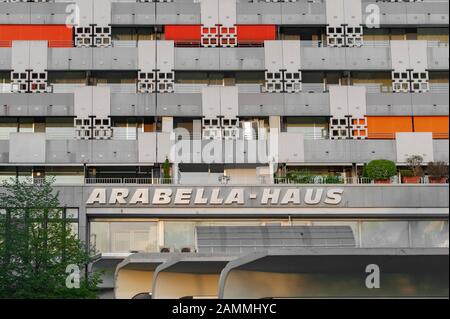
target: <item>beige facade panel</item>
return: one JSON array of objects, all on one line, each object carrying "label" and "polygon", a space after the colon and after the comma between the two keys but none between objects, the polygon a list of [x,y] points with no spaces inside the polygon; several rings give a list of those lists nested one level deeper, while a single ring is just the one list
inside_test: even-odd
[{"label": "beige facade panel", "polygon": [[326,18],[327,24],[331,26],[335,26],[343,24],[345,20],[345,13],[344,2],[349,0],[327,0],[325,1],[326,5]]},{"label": "beige facade panel", "polygon": [[156,148],[157,134],[155,133],[144,133],[140,132],[138,136],[138,153],[139,163],[154,163],[157,161],[156,154]]},{"label": "beige facade panel", "polygon": [[411,156],[418,155],[423,157],[425,163],[434,161],[433,137],[431,132],[429,133],[419,133],[416,132],[412,133],[396,133],[396,140],[397,162],[400,163],[406,163],[408,158]]},{"label": "beige facade panel", "polygon": [[138,41],[138,69],[143,72],[151,72],[155,70],[156,68],[156,41],[146,40],[144,41]]},{"label": "beige facade panel", "polygon": [[237,14],[237,9],[236,11],[237,5],[236,0],[219,0],[218,3],[218,23],[223,26],[226,27],[232,27],[236,24]]},{"label": "beige facade panel", "polygon": [[40,163],[46,163],[46,133],[10,133],[9,144],[9,163],[27,163],[31,164]]},{"label": "beige facade panel", "polygon": [[203,0],[200,2],[201,6],[201,24],[206,27],[213,27],[219,23],[219,0]]}]

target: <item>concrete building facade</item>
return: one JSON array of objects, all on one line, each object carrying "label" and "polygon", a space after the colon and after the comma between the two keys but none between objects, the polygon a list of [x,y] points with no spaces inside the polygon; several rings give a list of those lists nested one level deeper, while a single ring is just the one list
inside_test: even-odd
[{"label": "concrete building facade", "polygon": [[[448,172],[440,184],[433,183],[433,175],[426,173],[416,185],[404,181],[402,174],[411,155],[423,157],[423,170],[432,164],[449,162],[448,1],[302,0],[279,1],[271,0],[68,0],[26,1],[0,0],[0,181],[16,178],[36,183],[52,177],[66,215],[78,236],[98,253],[91,269],[105,269],[102,298],[289,298],[318,297],[448,297]],[[365,164],[378,159],[391,160],[399,171],[383,185],[365,175]],[[377,265],[381,272],[382,289],[371,289],[364,283],[372,265]]]}]

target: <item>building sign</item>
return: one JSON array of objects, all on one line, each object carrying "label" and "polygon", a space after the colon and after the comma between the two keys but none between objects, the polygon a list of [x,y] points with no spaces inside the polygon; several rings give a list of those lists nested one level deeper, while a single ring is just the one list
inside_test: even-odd
[{"label": "building sign", "polygon": [[324,206],[328,205],[333,206],[341,204],[344,190],[340,188],[332,188],[328,189],[322,188],[254,188],[250,187],[246,188],[241,187],[235,188],[228,187],[216,188],[212,187],[204,188],[200,187],[196,188],[188,187],[176,187],[172,188],[94,188],[90,193],[86,202],[87,205],[103,205],[114,206],[118,205],[139,206],[166,206],[170,207],[183,206],[244,206],[248,205],[255,206],[288,206],[303,205],[312,206],[319,205]]}]

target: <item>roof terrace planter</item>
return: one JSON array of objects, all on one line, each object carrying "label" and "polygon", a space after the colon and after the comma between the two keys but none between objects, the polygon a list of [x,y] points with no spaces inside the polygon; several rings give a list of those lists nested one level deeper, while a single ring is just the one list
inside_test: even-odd
[{"label": "roof terrace planter", "polygon": [[430,162],[427,169],[427,172],[429,176],[429,183],[434,184],[444,184],[448,182],[448,178],[449,170],[448,164],[444,162]]},{"label": "roof terrace planter", "polygon": [[400,172],[402,184],[420,184],[421,180],[421,176],[415,176],[412,170],[408,169],[409,170],[400,170]]},{"label": "roof terrace planter", "polygon": [[374,160],[368,163],[365,168],[365,173],[367,177],[373,180],[375,184],[390,184],[391,182],[390,178],[397,174],[397,169],[395,163],[389,160],[385,160],[381,159],[382,160]]},{"label": "roof terrace planter", "polygon": [[402,183],[409,184],[417,184],[421,183],[421,180],[424,174],[424,172],[422,168],[423,161],[423,157],[419,155],[413,155],[407,158],[408,169],[406,170],[401,170],[400,173],[402,177]]}]

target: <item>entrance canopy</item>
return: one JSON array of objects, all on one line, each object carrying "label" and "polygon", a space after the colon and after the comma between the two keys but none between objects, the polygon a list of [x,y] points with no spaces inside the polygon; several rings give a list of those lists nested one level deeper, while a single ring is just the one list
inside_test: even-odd
[{"label": "entrance canopy", "polygon": [[298,298],[321,297],[447,297],[449,293],[448,282],[449,268],[448,249],[373,249],[351,248],[306,248],[293,250],[272,250],[254,253],[235,259],[224,268],[221,275],[219,289],[219,298]]}]

